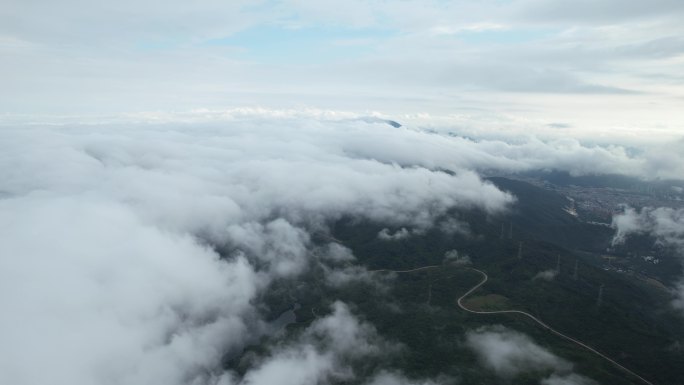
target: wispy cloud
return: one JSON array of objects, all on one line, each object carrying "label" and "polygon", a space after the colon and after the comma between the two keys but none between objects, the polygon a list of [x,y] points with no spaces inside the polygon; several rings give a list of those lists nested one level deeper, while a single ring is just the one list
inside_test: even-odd
[{"label": "wispy cloud", "polygon": [[[659,244],[676,249],[676,255],[684,260],[684,209],[676,209],[668,207],[644,207],[639,210],[629,207],[625,207],[623,213],[614,216],[612,222],[612,226],[616,231],[613,240],[613,244],[620,244],[625,242],[629,236],[639,234],[645,234],[653,237]],[[684,283],[680,278],[680,283],[676,285],[673,291],[675,298],[673,305],[681,310],[684,310]]]},{"label": "wispy cloud", "polygon": [[548,385],[575,384],[576,385],[597,384],[592,380],[572,372],[572,364],[537,344],[526,335],[502,326],[491,326],[469,331],[466,335],[466,345],[475,351],[483,365],[503,378],[511,379],[522,373],[534,371],[539,372],[551,371],[551,375],[542,380],[541,384]]},{"label": "wispy cloud", "polygon": [[[268,356],[260,358],[254,366],[248,368],[242,378],[237,380],[230,374],[225,374],[218,382],[222,384],[265,385],[276,383],[298,385],[328,383],[333,380],[342,381],[357,380],[353,366],[361,361],[376,358],[380,356],[388,357],[403,349],[400,345],[394,344],[381,338],[373,326],[356,318],[344,303],[334,302],[332,314],[315,321],[295,340],[283,345],[275,347]],[[367,382],[371,385],[398,384],[405,385],[432,385],[437,383],[427,380],[411,380],[398,371],[381,371]]]}]

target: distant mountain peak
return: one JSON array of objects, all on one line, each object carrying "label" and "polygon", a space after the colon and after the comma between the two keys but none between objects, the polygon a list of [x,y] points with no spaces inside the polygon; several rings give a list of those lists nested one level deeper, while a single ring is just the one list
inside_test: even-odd
[{"label": "distant mountain peak", "polygon": [[361,117],[356,120],[359,120],[368,123],[383,123],[388,124],[396,128],[402,127],[403,126],[399,123],[393,120],[385,119],[373,116],[364,116],[366,117]]}]

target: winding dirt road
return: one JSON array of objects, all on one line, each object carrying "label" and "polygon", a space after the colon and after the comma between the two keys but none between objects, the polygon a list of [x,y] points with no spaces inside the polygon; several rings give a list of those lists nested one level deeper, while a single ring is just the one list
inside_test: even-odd
[{"label": "winding dirt road", "polygon": [[478,311],[469,309],[461,303],[465,298],[486,283],[488,279],[488,275],[483,271],[473,268],[467,268],[481,274],[484,278],[477,284],[460,297],[457,301],[458,305],[461,309],[470,313],[477,314],[519,314],[527,317],[552,333],[565,339],[603,358],[625,372],[637,378],[646,384],[653,385],[654,384],[628,369],[609,357],[582,342],[577,340],[558,331],[549,326],[534,316],[526,312],[518,310],[485,311]]}]

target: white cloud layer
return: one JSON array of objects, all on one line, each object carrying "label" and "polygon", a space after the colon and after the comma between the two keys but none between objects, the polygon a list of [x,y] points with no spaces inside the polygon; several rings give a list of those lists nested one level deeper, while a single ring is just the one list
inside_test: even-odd
[{"label": "white cloud layer", "polygon": [[[385,223],[390,227],[423,230],[436,225],[434,220],[452,207],[480,209],[495,215],[514,203],[514,198],[480,179],[471,169],[527,170],[546,165],[580,173],[590,170],[575,160],[590,159],[594,171],[648,170],[648,160],[619,148],[590,147],[574,142],[546,142],[534,139],[513,145],[499,139],[473,140],[383,123],[333,111],[226,110],[219,118],[193,118],[183,123],[115,122],[108,124],[17,125],[0,128],[0,222],[5,230],[0,235],[0,304],[9,316],[3,318],[0,333],[7,342],[0,350],[6,369],[0,375],[3,383],[33,384],[60,379],[74,384],[123,383],[132,385],[160,381],[170,384],[211,381],[222,354],[237,348],[265,330],[251,302],[275,278],[292,278],[308,269],[313,252],[326,261],[327,283],[337,287],[369,276],[365,270],[341,265],[354,260],[345,248],[329,246],[329,250],[312,250],[311,232],[325,230],[326,222],[351,215]],[[443,231],[466,231],[464,225],[454,222]],[[222,261],[212,246],[232,253]]]},{"label": "white cloud layer", "polygon": [[[513,172],[544,169],[564,170],[576,175],[610,173],[628,175],[646,179],[661,178],[682,179],[684,172],[684,139],[678,134],[665,141],[657,136],[643,137],[636,131],[629,135],[622,136],[610,131],[602,132],[602,136],[589,136],[548,127],[538,121],[486,119],[459,115],[438,116],[426,114],[403,114],[395,118],[405,125],[402,129],[380,124],[386,116],[374,111],[370,117],[352,111],[309,108],[279,109],[255,108],[228,108],[224,109],[205,109],[175,113],[143,113],[113,116],[76,116],[59,119],[34,117],[33,124],[114,124],[118,125],[143,124],[177,124],[215,127],[228,124],[238,126],[246,121],[259,121],[264,125],[289,125],[299,128],[304,122],[309,127],[325,125],[326,129],[315,131],[322,144],[342,147],[347,155],[379,160],[386,163],[458,170],[465,168],[478,171],[496,170]],[[367,130],[361,135],[353,135],[364,123],[378,123],[373,130]],[[294,141],[306,141],[305,135],[312,131],[302,130],[292,133]],[[529,131],[522,132],[521,127],[527,127]],[[27,123],[14,122],[14,126]],[[349,135],[343,132],[350,128]]]},{"label": "white cloud layer", "polygon": [[169,232],[142,221],[132,209],[121,203],[86,197],[50,196],[47,192],[0,200],[0,225],[3,229],[0,245],[0,303],[3,309],[0,331],[2,337],[0,383],[37,384],[48,382],[79,384],[143,384],[159,382],[178,385],[202,378],[215,368],[222,353],[241,344],[248,327],[245,320],[250,318],[251,301],[261,282],[244,257],[228,262],[219,262],[218,255],[188,235]]},{"label": "white cloud layer", "polygon": [[[0,333],[1,383],[30,385],[50,382],[80,384],[204,384],[216,380],[220,358],[266,330],[255,309],[254,301],[274,277],[294,277],[308,268],[312,255],[311,232],[323,229],[327,221],[347,215],[385,222],[391,226],[427,227],[450,207],[470,207],[494,213],[505,209],[513,199],[470,172],[458,169],[455,176],[417,166],[400,167],[386,151],[380,160],[358,145],[379,135],[407,136],[406,129],[388,130],[389,125],[350,121],[333,123],[312,119],[247,119],[213,124],[20,126],[0,129],[0,295]],[[335,328],[333,345],[341,348],[354,341],[353,331],[329,318],[313,328]],[[314,366],[325,364],[329,353],[303,349],[289,358]],[[341,264],[354,260],[349,250],[330,245],[324,257]],[[331,282],[344,283],[345,270],[331,274]],[[213,246],[230,251],[229,258],[220,259]],[[310,378],[305,365],[299,378],[305,383]],[[252,382],[269,379],[252,374]]]},{"label": "white cloud layer", "polygon": [[[499,213],[515,200],[478,177],[476,170],[521,171],[552,167],[578,174],[609,172],[649,178],[681,178],[684,173],[682,90],[682,2],[671,0],[653,2],[605,0],[575,2],[524,0],[503,1],[348,1],[343,8],[327,0],[165,2],[139,1],[98,2],[37,0],[6,2],[0,9],[0,226],[0,341],[0,384],[205,384],[221,377],[215,371],[223,352],[239,348],[249,337],[263,332],[253,302],[274,278],[292,278],[309,268],[313,231],[322,230],[327,221],[350,215],[383,222],[390,228],[420,231],[435,225],[433,220],[454,206]],[[337,367],[329,352],[303,347],[244,381],[269,381],[284,364],[302,362],[301,372],[289,379],[307,383]],[[667,223],[622,219],[623,234],[644,226],[668,241],[676,239]],[[325,270],[329,285],[342,285],[369,274],[355,266]],[[339,110],[386,111],[408,126],[398,129]],[[333,265],[354,261],[349,252],[332,246],[321,256]],[[376,376],[374,383],[414,383],[391,371]],[[441,230],[467,234],[466,224],[443,221]],[[232,253],[221,260],[214,246]],[[225,105],[273,107],[223,109]],[[408,235],[400,230],[386,238]]]}]

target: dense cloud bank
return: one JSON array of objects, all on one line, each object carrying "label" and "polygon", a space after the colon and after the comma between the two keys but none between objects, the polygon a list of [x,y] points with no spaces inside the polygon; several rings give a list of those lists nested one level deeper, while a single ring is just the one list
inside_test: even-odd
[{"label": "dense cloud bank", "polygon": [[[0,304],[4,314],[0,322],[1,383],[16,384],[68,383],[73,384],[204,384],[229,378],[216,371],[223,353],[239,350],[250,339],[269,331],[254,304],[273,279],[294,277],[308,269],[312,254],[311,231],[324,231],[327,222],[344,216],[360,217],[393,225],[427,229],[436,217],[453,207],[475,208],[494,213],[503,211],[514,199],[467,170],[453,168],[454,174],[434,171],[396,159],[386,152],[375,157],[371,150],[394,146],[397,137],[417,134],[387,125],[357,121],[331,123],[318,120],[247,119],[219,124],[20,127],[0,130]],[[328,350],[299,347],[281,353],[239,381],[252,384],[269,383],[267,374],[281,366],[284,358],[303,363],[302,384],[317,377],[306,368],[322,373],[339,366]],[[335,262],[354,259],[348,250],[333,247],[314,251]],[[332,339],[345,328],[325,328],[326,322],[352,317],[339,305],[333,318],[311,326],[330,330]],[[342,284],[362,272],[328,270],[331,285]],[[391,382],[399,374],[387,372],[374,379],[377,384]],[[231,255],[218,256],[217,247]],[[343,339],[332,344],[337,347],[348,340]]]},{"label": "dense cloud bank", "polygon": [[[258,299],[275,279],[292,279],[320,262],[328,285],[338,286],[372,278],[372,274],[354,265],[352,252],[339,246],[315,246],[311,235],[325,233],[328,222],[344,217],[357,217],[383,223],[399,232],[380,231],[379,238],[390,240],[421,234],[451,208],[478,209],[493,215],[504,212],[516,199],[484,181],[473,170],[498,169],[517,171],[540,167],[544,155],[550,167],[568,167],[569,171],[588,172],[588,164],[614,171],[643,167],[643,160],[619,148],[585,147],[576,142],[547,143],[533,139],[518,144],[492,139],[479,141],[332,113],[287,114],[276,111],[249,110],[212,119],[174,123],[119,123],[92,125],[17,126],[0,128],[0,305],[6,315],[0,321],[2,371],[0,382],[18,384],[57,382],[76,384],[205,384],[217,381],[255,381],[221,374],[220,357],[271,331],[259,312]],[[338,367],[338,360],[318,362],[330,353],[321,348],[313,352],[296,348],[288,358]],[[469,234],[467,223],[440,221],[441,232]],[[379,384],[400,380],[400,374],[385,371],[372,380]]]},{"label": "dense cloud bank", "polygon": [[[447,129],[438,130],[414,129],[406,135],[383,139],[381,132],[376,132],[376,140],[361,143],[359,138],[349,138],[362,156],[373,156],[381,160],[389,160],[409,164],[417,163],[430,167],[460,168],[465,167],[475,170],[486,171],[524,172],[534,170],[557,170],[566,171],[573,175],[620,174],[649,180],[657,178],[674,179],[682,179],[684,175],[684,139],[669,143],[649,144],[643,143],[607,144],[585,143],[577,139],[560,135],[543,140],[533,135],[527,135],[519,133],[497,135],[489,133],[483,136],[464,136]],[[391,146],[377,148],[377,143],[387,141]]]},{"label": "dense cloud bank", "polygon": [[[404,126],[400,129],[391,126],[382,115],[365,116],[349,111],[310,108],[284,109],[244,108],[207,109],[173,113],[144,113],[105,117],[81,117],[63,118],[62,124],[75,121],[110,122],[121,124],[132,121],[143,123],[167,123],[181,122],[194,125],[219,125],[259,120],[264,124],[276,122],[289,126],[298,126],[325,123],[329,128],[336,127],[341,130],[326,130],[327,140],[342,146],[349,154],[402,165],[421,165],[428,168],[459,169],[465,168],[478,171],[492,171],[521,172],[540,169],[566,171],[574,175],[619,174],[646,179],[682,179],[684,175],[684,138],[635,135],[590,135],[556,129],[547,131],[528,121],[489,121],[467,116],[444,116],[424,114],[408,114],[398,119]],[[345,135],[346,127],[375,122],[375,128],[360,135]],[[44,121],[51,122],[59,121],[53,117]]]}]

